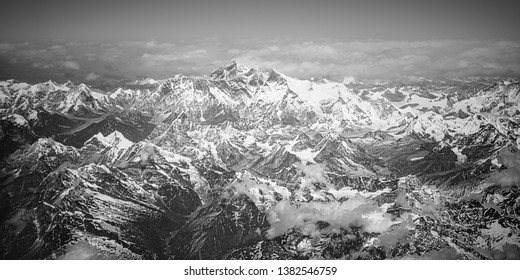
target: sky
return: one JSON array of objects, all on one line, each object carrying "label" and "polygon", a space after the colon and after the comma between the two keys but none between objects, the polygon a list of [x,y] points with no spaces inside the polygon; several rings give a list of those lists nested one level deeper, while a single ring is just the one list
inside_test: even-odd
[{"label": "sky", "polygon": [[459,78],[469,76],[520,76],[520,20],[517,1],[445,0],[428,1],[392,0],[317,1],[301,0],[213,0],[165,1],[103,0],[78,1],[46,0],[3,0],[0,12],[0,79],[12,78],[33,82],[51,79],[96,82],[144,77],[165,78],[178,74],[207,75],[220,65],[232,59],[248,66],[270,67],[298,78],[325,76],[336,78],[352,76],[358,79],[391,79],[409,75]]}]

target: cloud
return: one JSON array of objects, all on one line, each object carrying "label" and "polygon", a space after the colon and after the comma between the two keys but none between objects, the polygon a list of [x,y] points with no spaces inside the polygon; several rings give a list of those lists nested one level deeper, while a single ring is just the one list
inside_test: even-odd
[{"label": "cloud", "polygon": [[401,258],[399,259],[404,260],[455,260],[462,259],[462,257],[455,248],[451,247],[446,247],[440,250],[435,250],[429,251],[420,256],[418,255],[408,255]]},{"label": "cloud", "polygon": [[169,42],[162,42],[154,40],[99,43],[95,42],[66,42],[58,41],[27,43],[0,42],[0,57],[17,65],[18,72],[31,77],[31,72],[23,69],[47,65],[79,70],[81,64],[82,77],[86,77],[88,73],[97,73],[103,79],[113,76],[129,78],[142,77],[149,77],[158,79],[167,78],[180,73],[184,74],[207,75],[229,60],[234,59],[247,66],[274,68],[287,75],[305,79],[324,76],[338,81],[351,76],[359,80],[370,79],[391,79],[412,75],[417,76],[459,78],[471,76],[497,76],[508,77],[520,75],[520,42],[509,40],[434,40],[412,41],[365,40],[361,41],[343,41],[323,39],[312,41],[278,39],[274,40],[220,40],[213,38],[196,40],[180,40]]},{"label": "cloud", "polygon": [[118,47],[122,48],[126,48],[130,47],[135,48],[147,49],[151,50],[156,49],[170,49],[176,46],[177,45],[173,43],[163,42],[158,42],[155,40],[151,40],[147,41],[124,41],[117,43]]},{"label": "cloud", "polygon": [[195,58],[199,58],[207,54],[207,51],[203,49],[194,49],[196,50],[191,50],[183,52],[174,53],[166,54],[152,54],[146,53],[141,56],[141,59],[145,61],[166,62],[168,62],[180,60],[186,60]]},{"label": "cloud", "polygon": [[47,69],[55,67],[51,64],[36,62],[32,63],[31,66],[35,68],[46,69]]},{"label": "cloud", "polygon": [[65,61],[64,61],[60,64],[64,67],[68,69],[70,69],[79,70],[80,68],[79,64],[75,61],[69,60]]},{"label": "cloud", "polygon": [[101,61],[110,62],[117,62],[121,60],[123,55],[123,51],[120,48],[116,47],[110,47],[103,50],[99,57]]},{"label": "cloud", "polygon": [[[311,202],[307,203],[302,203],[299,207],[293,206],[289,200],[284,200],[277,204],[268,211],[268,220],[271,226],[267,233],[269,238],[273,238],[288,232],[290,229],[299,228],[304,234],[312,236],[318,236],[325,233],[342,228],[348,228],[354,226],[361,227],[368,232],[381,233],[387,231],[397,221],[392,221],[392,216],[379,207],[372,201],[366,199],[362,196],[358,194],[356,196],[344,202],[339,202],[335,201],[326,203]],[[316,223],[320,221],[328,223],[331,227],[319,229]]]},{"label": "cloud", "polygon": [[520,153],[519,148],[512,146],[507,146],[509,147],[502,148],[499,152],[498,158],[499,162],[508,168],[513,168],[519,166],[520,166]]},{"label": "cloud", "polygon": [[100,77],[100,76],[92,72],[88,74],[85,79],[88,81],[94,80]]},{"label": "cloud", "polygon": [[477,75],[486,76],[516,75],[520,74],[520,43],[512,41],[485,41],[469,40],[465,41],[449,40],[409,41],[390,41],[369,40],[365,41],[341,42],[334,41],[291,43],[278,42],[275,48],[269,43],[244,46],[243,51],[238,48],[233,48],[229,54],[234,55],[237,60],[249,66],[257,65],[267,67],[273,67],[286,74],[307,78],[325,74],[339,78],[346,76],[352,76],[359,79],[389,79],[401,76],[413,75],[432,76],[442,76],[450,78],[454,78]]},{"label": "cloud", "polygon": [[146,145],[139,151],[140,163],[142,166],[149,164],[151,159],[155,156],[156,152],[154,147],[150,145]]},{"label": "cloud", "polygon": [[316,164],[306,165],[299,162],[295,164],[295,167],[303,173],[302,184],[302,188],[313,188],[313,184],[322,184],[327,185],[331,185],[325,176],[325,164]]},{"label": "cloud", "polygon": [[[357,193],[355,196],[343,202],[334,201],[325,203],[313,201],[300,203],[294,206],[289,199],[285,199],[274,205],[267,211],[267,219],[271,226],[267,233],[268,238],[273,238],[288,232],[292,229],[299,229],[303,234],[315,237],[332,232],[338,232],[342,229],[347,229],[353,227],[362,227],[366,232],[377,233],[382,233],[379,240],[380,246],[390,246],[405,239],[410,231],[414,226],[411,216],[406,214],[396,218],[386,212],[388,205],[378,206],[376,202]],[[305,189],[315,190],[317,184],[325,185],[329,189],[333,187],[326,177],[325,165],[321,164],[306,165],[298,163],[295,167],[303,173],[300,188],[293,193],[296,198],[301,197]],[[404,190],[396,200],[398,204],[407,204]],[[318,226],[318,222],[324,222],[329,225],[325,228]]]},{"label": "cloud", "polygon": [[520,186],[520,168],[511,168],[513,169],[508,169],[500,171],[495,173],[489,178],[489,182],[500,186]]},{"label": "cloud", "polygon": [[397,225],[393,226],[387,231],[383,233],[379,236],[375,245],[384,247],[388,249],[399,243],[403,244],[406,240],[411,232],[415,227],[412,217],[408,212],[402,216],[403,221]]},{"label": "cloud", "polygon": [[57,52],[65,52],[67,51],[65,47],[60,45],[53,45],[47,48],[49,49],[49,50]]},{"label": "cloud", "polygon": [[73,245],[69,244],[63,251],[63,255],[59,256],[58,259],[63,260],[99,260],[110,259],[110,258],[100,253],[98,249],[85,241],[81,240]]},{"label": "cloud", "polygon": [[0,43],[0,54],[15,49],[15,45],[14,44],[6,43]]},{"label": "cloud", "polygon": [[518,148],[513,146],[509,146],[501,149],[499,153],[498,160],[501,164],[508,168],[507,169],[496,172],[491,175],[488,180],[489,183],[501,186],[520,186],[520,152]]}]

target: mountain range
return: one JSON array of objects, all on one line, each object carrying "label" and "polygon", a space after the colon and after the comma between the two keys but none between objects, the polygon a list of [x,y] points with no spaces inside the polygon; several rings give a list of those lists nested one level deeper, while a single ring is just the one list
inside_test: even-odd
[{"label": "mountain range", "polygon": [[207,76],[177,76],[164,80],[146,79],[124,84],[114,89],[99,89],[82,84],[48,82],[33,84],[10,80],[0,82],[0,256],[5,259],[431,259],[520,259],[520,153],[520,81],[486,78],[452,80],[415,77],[389,82],[357,81],[350,76],[337,83],[324,79],[300,80],[271,69],[246,67],[232,60]]}]

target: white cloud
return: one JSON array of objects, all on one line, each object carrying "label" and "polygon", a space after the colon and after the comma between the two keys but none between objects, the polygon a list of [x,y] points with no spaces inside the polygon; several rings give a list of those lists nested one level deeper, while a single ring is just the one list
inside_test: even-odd
[{"label": "white cloud", "polygon": [[53,45],[47,48],[52,51],[62,51],[66,50],[65,47],[64,47],[60,45]]},{"label": "white cloud", "polygon": [[295,167],[303,173],[303,179],[302,188],[312,188],[313,184],[317,183],[319,184],[330,185],[326,177],[325,168],[325,164],[314,164],[306,165],[302,163],[295,163]]},{"label": "white cloud", "polygon": [[207,51],[203,49],[197,49],[193,50],[181,51],[174,53],[164,54],[158,53],[160,54],[152,54],[146,53],[141,56],[141,59],[148,61],[164,62],[168,62],[180,60],[184,60],[196,58],[199,58],[207,54]]},{"label": "white cloud", "polygon": [[100,77],[100,76],[92,72],[90,73],[86,76],[86,80],[89,81],[94,80]]},{"label": "white cloud", "polygon": [[64,67],[68,69],[70,69],[79,70],[80,68],[79,64],[75,61],[69,60],[65,61],[64,61],[60,64]]},{"label": "white cloud", "polygon": [[[379,207],[373,202],[366,199],[359,194],[354,197],[344,202],[335,202],[321,203],[315,202],[303,203],[298,207],[291,205],[290,201],[284,200],[273,207],[268,211],[268,220],[271,226],[268,232],[268,237],[273,238],[285,233],[294,228],[299,228],[304,234],[312,236],[318,236],[332,230],[354,226],[359,226],[363,227],[365,231],[370,232],[381,233],[386,231],[395,223],[400,221],[392,221],[392,216]],[[330,228],[326,229],[318,229],[316,224],[319,220],[330,224]]]},{"label": "white cloud", "polygon": [[400,76],[413,75],[461,77],[475,75],[517,75],[520,63],[520,43],[512,41],[481,41],[473,40],[461,41],[451,40],[409,41],[382,41],[368,40],[349,42],[318,42],[286,43],[278,42],[275,48],[268,44],[245,45],[240,48],[235,47],[227,53],[247,65],[251,66],[255,65],[275,68],[287,74],[304,78],[321,75],[325,73],[336,77],[352,76],[356,78],[377,79],[386,79]]},{"label": "white cloud", "polygon": [[105,49],[104,49],[100,55],[100,60],[106,62],[121,62],[122,56],[123,56],[123,52],[120,48],[116,47],[110,47]]},{"label": "white cloud", "polygon": [[49,64],[42,63],[38,62],[35,62],[31,64],[32,67],[37,68],[44,69],[48,69],[53,67],[53,65]]},{"label": "white cloud", "polygon": [[10,43],[0,43],[0,53],[2,53],[15,49],[15,45]]},{"label": "white cloud", "polygon": [[64,260],[92,260],[109,259],[108,257],[100,253],[97,248],[91,245],[84,240],[80,240],[80,241],[74,244],[70,244],[63,250],[63,254],[57,259]]},{"label": "white cloud", "polygon": [[500,163],[506,167],[507,169],[493,173],[488,180],[489,180],[489,183],[498,185],[503,186],[520,186],[520,152],[518,148],[513,146],[509,146],[501,149],[499,153],[498,159]]},{"label": "white cloud", "polygon": [[126,41],[120,42],[116,45],[121,48],[134,47],[132,48],[154,49],[170,49],[177,46],[173,43],[162,42],[160,43],[155,40],[150,40],[148,41]]},{"label": "white cloud", "polygon": [[34,44],[0,43],[0,52],[7,60],[17,58],[18,67],[37,65],[47,65],[52,64],[70,69],[81,69],[87,72],[100,73],[109,66],[111,74],[128,77],[145,76],[156,78],[166,78],[178,73],[191,74],[208,74],[227,61],[234,59],[248,66],[274,68],[290,76],[298,78],[307,78],[323,76],[339,80],[351,76],[359,80],[368,79],[390,79],[409,75],[420,76],[442,76],[453,78],[478,75],[483,76],[520,76],[520,42],[508,40],[436,40],[414,41],[391,41],[375,40],[353,41],[322,40],[312,41],[282,40],[249,40],[221,41],[214,39],[169,42],[149,41],[128,41],[104,44],[89,42]]}]

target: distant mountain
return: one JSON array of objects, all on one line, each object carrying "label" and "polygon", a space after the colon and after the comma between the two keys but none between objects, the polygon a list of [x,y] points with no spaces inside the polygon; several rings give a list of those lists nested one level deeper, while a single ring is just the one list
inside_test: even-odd
[{"label": "distant mountain", "polygon": [[484,78],[454,80],[407,77],[391,82],[357,81],[351,77],[335,83],[326,79],[299,80],[272,69],[250,68],[231,61],[207,76],[177,76],[164,80],[142,79],[108,91],[81,84],[47,82],[33,85],[13,80],[0,81],[0,255],[5,259],[49,259],[82,257],[108,259],[377,259],[394,258],[520,259],[520,210],[518,170],[520,138],[520,85],[519,81]]}]

